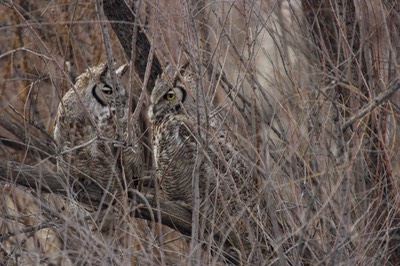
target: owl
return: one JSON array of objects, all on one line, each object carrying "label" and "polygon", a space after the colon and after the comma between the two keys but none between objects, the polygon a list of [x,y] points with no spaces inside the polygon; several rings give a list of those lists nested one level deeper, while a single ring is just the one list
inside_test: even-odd
[{"label": "owl", "polygon": [[[59,104],[54,129],[54,138],[59,149],[58,170],[69,176],[69,180],[76,193],[83,191],[88,184],[95,184],[105,191],[109,192],[113,195],[118,195],[142,175],[142,147],[139,140],[140,129],[139,124],[130,120],[127,90],[121,85],[119,80],[129,67],[125,64],[116,71],[115,76],[118,80],[113,82],[108,65],[104,63],[97,66],[88,69],[78,77],[75,86],[66,93]],[[128,132],[129,122],[133,131]]]},{"label": "owl", "polygon": [[258,192],[247,167],[240,153],[232,141],[220,118],[216,116],[207,115],[205,106],[212,111],[212,105],[196,96],[196,82],[193,75],[187,72],[171,76],[165,71],[157,81],[151,93],[148,115],[151,124],[153,155],[156,175],[164,195],[167,200],[178,202],[190,209],[194,209],[195,180],[198,180],[198,188],[200,204],[200,218],[208,225],[206,230],[213,231],[212,226],[226,232],[235,231],[242,235],[250,233],[251,222],[246,218],[250,216],[248,210],[254,205],[252,199]]}]

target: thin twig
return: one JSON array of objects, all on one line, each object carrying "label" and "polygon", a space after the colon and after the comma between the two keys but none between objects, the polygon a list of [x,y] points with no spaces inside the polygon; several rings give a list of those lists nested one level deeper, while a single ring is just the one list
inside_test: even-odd
[{"label": "thin twig", "polygon": [[356,121],[371,112],[382,103],[388,99],[399,89],[400,89],[400,77],[397,77],[390,83],[387,90],[379,95],[375,98],[368,104],[361,109],[361,110],[351,117],[342,125],[341,130],[344,131]]},{"label": "thin twig", "polygon": [[[46,222],[34,227],[29,227],[24,229],[17,233],[28,233],[28,235],[18,244],[20,245],[16,245],[11,252],[7,254],[2,263],[2,266],[4,262],[4,264],[7,265],[8,260],[10,260],[12,255],[15,254],[18,249],[25,244],[25,242],[37,232],[44,228],[48,228],[50,226],[50,222]],[[1,242],[1,238],[0,240]]]},{"label": "thin twig", "polygon": [[35,233],[41,230],[42,229],[51,227],[54,224],[51,222],[44,222],[36,226],[29,226],[25,228],[12,232],[7,233],[2,235],[1,233],[0,235],[0,242],[2,242],[14,236],[24,233]]}]

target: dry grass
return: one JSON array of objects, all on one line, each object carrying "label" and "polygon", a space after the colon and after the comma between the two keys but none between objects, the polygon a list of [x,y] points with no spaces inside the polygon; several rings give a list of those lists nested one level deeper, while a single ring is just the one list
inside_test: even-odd
[{"label": "dry grass", "polygon": [[[172,1],[141,1],[142,24],[147,19],[147,33],[162,63],[180,64],[189,60],[195,72],[203,77],[203,89],[210,102],[209,111],[224,114],[244,160],[250,165],[268,204],[259,208],[269,216],[264,225],[264,236],[275,251],[270,257],[266,255],[265,265],[398,265],[400,256],[400,153],[399,147],[400,95],[396,81],[400,78],[400,5],[395,1],[307,1],[241,1],[229,2],[194,2],[190,8],[186,2]],[[38,138],[45,139],[51,130],[59,100],[85,68],[106,60],[103,42],[95,6],[84,1],[13,1],[2,1],[0,5],[0,116],[6,116],[23,127],[31,128]],[[165,226],[125,216],[117,230],[123,238],[116,237],[109,241],[85,223],[84,211],[75,208],[64,210],[66,200],[56,195],[43,195],[36,191],[22,190],[4,182],[1,186],[0,243],[0,257],[4,264],[80,264],[85,261],[95,264],[120,264],[155,265],[172,263],[187,264],[193,259],[203,259],[202,264],[223,263],[205,249],[198,256],[188,238]],[[0,158],[55,170],[54,157],[44,158],[30,148],[30,137],[24,145],[4,141],[0,146]],[[126,62],[126,55],[110,29],[113,58],[118,62]],[[20,140],[4,128],[0,128],[0,138]],[[141,81],[133,76],[135,92],[141,92]],[[67,245],[67,237],[72,239],[74,249]],[[378,102],[380,96],[389,91],[394,91]],[[371,107],[358,116],[365,106]]]}]

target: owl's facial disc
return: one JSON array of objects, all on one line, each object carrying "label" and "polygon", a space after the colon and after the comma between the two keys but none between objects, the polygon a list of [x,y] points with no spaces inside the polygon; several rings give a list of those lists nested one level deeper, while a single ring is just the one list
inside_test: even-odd
[{"label": "owl's facial disc", "polygon": [[169,113],[177,113],[182,106],[185,100],[186,96],[186,92],[184,88],[179,86],[178,86],[171,89],[163,96],[162,101],[166,112]]},{"label": "owl's facial disc", "polygon": [[152,119],[163,117],[168,114],[176,114],[181,108],[186,98],[186,92],[183,86],[177,86],[171,89],[170,89],[153,104],[149,110],[149,118]]}]

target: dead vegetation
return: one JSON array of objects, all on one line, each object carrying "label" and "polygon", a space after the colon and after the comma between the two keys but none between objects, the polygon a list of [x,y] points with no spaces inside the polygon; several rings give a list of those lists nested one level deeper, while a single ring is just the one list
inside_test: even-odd
[{"label": "dead vegetation", "polygon": [[[138,103],[136,114],[145,115],[148,94],[156,77],[168,62],[179,66],[188,60],[197,75],[202,77],[204,93],[213,105],[209,113],[222,112],[239,146],[242,157],[250,166],[268,203],[260,208],[268,213],[262,238],[267,239],[272,251],[265,255],[264,265],[398,265],[400,256],[400,156],[398,123],[400,119],[400,4],[395,1],[240,1],[226,2],[190,1],[97,1],[63,1],[1,1],[0,8],[0,142],[1,209],[0,214],[0,258],[5,265],[48,264],[139,265],[184,264],[211,265],[224,263],[217,251],[193,245],[191,216],[174,203],[166,202],[143,191],[134,191],[135,197],[124,204],[121,222],[111,240],[87,221],[87,214],[76,200],[71,197],[56,170],[57,150],[52,139],[52,125],[58,103],[62,96],[73,84],[77,75],[86,68],[104,61],[134,62],[127,85]],[[149,150],[144,160],[150,174],[152,169]],[[101,199],[103,192],[92,190],[93,196]],[[147,130],[143,135],[143,141],[149,146]],[[130,11],[135,11],[140,15],[136,19]],[[125,2],[132,10],[122,7]]]}]

